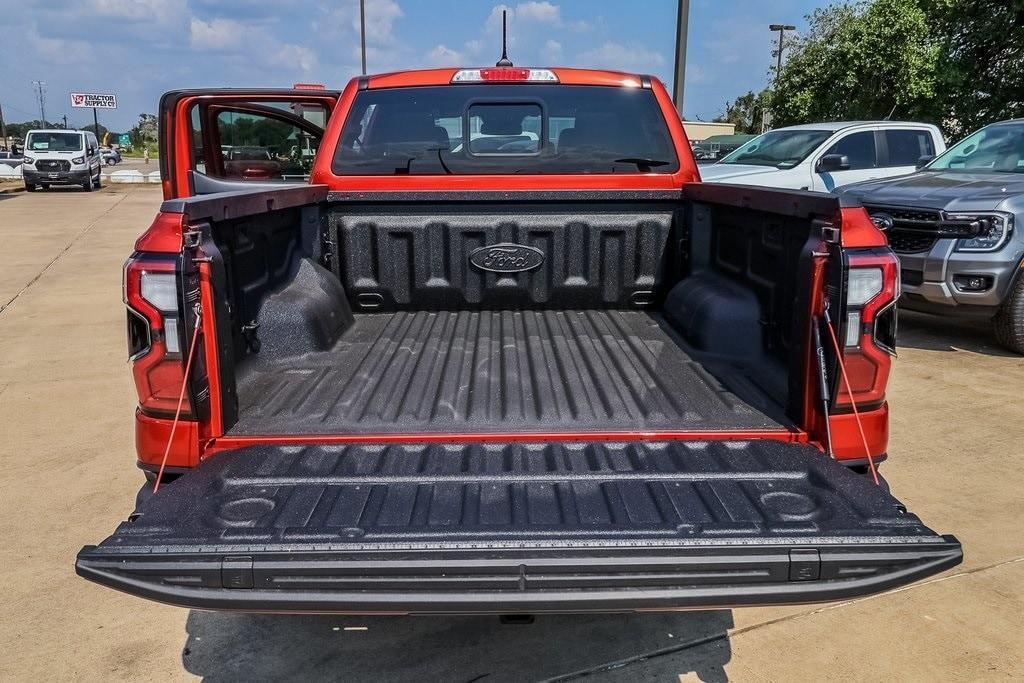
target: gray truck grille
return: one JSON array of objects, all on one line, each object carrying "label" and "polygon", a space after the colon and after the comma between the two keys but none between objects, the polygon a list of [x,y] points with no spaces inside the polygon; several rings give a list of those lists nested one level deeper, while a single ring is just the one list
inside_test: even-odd
[{"label": "gray truck grille", "polygon": [[915,253],[928,252],[938,239],[927,231],[935,228],[941,219],[940,211],[927,209],[905,208],[869,205],[865,207],[870,215],[885,214],[893,218],[893,228],[888,231],[887,235],[890,247],[897,253]]}]

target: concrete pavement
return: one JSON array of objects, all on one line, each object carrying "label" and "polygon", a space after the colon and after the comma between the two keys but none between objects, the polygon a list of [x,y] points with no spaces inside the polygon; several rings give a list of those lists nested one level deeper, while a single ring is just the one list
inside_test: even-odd
[{"label": "concrete pavement", "polygon": [[936,530],[956,534],[964,544],[965,564],[939,577],[895,592],[839,604],[673,614],[539,617],[533,625],[501,625],[496,618],[357,618],[215,614],[167,607],[116,593],[75,577],[72,562],[80,545],[99,541],[130,511],[141,477],[133,462],[132,412],[136,399],[126,363],[120,267],[139,232],[150,223],[160,200],[158,186],[107,186],[103,191],[0,194],[0,238],[5,255],[0,275],[0,528],[6,547],[4,599],[0,604],[0,679],[243,679],[276,677],[325,679],[532,680],[590,673],[607,680],[676,680],[678,676],[708,680],[1024,678],[1024,446],[1024,359],[999,350],[983,328],[907,315],[901,321],[901,348],[890,391],[893,418],[890,462],[883,468],[897,496]]}]

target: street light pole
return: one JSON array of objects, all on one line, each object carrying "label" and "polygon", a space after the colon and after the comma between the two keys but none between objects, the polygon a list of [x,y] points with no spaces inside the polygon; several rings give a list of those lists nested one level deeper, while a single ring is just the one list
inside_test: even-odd
[{"label": "street light pole", "polygon": [[364,77],[367,73],[366,50],[365,19],[365,0],[360,0],[359,4],[360,12],[360,29],[361,51],[361,72]]},{"label": "street light pole", "polygon": [[683,102],[685,79],[685,69],[688,33],[689,0],[678,0],[676,41],[673,88],[673,100],[681,118],[683,115]]}]

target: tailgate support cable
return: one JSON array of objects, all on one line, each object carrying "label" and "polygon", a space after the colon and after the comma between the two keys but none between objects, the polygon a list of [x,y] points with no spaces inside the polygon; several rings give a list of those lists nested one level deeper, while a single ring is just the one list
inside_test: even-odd
[{"label": "tailgate support cable", "polygon": [[[828,303],[826,302],[823,315],[833,348],[836,353],[840,374],[850,399],[850,404],[866,455],[870,471],[875,484],[880,485],[876,466],[868,444],[860,415],[853,397],[853,393],[848,378],[842,353],[831,320],[828,310]],[[828,415],[826,411],[826,424],[828,421]],[[829,439],[831,439],[829,430]]]},{"label": "tailgate support cable", "polygon": [[174,435],[179,422],[186,390],[188,385],[190,373],[202,321],[202,306],[197,303],[194,309],[196,321],[190,344],[177,406],[165,449],[154,485],[153,494],[157,493],[160,487],[166,464],[173,442]]}]

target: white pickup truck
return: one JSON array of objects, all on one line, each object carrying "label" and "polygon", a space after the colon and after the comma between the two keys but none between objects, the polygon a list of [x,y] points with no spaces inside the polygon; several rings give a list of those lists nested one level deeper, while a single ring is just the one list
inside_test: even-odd
[{"label": "white pickup truck", "polygon": [[845,185],[862,181],[891,177],[912,173],[924,163],[945,150],[946,145],[938,128],[932,124],[905,122],[878,121],[817,123],[775,129],[756,137],[714,164],[699,167],[702,181],[828,192]]}]

